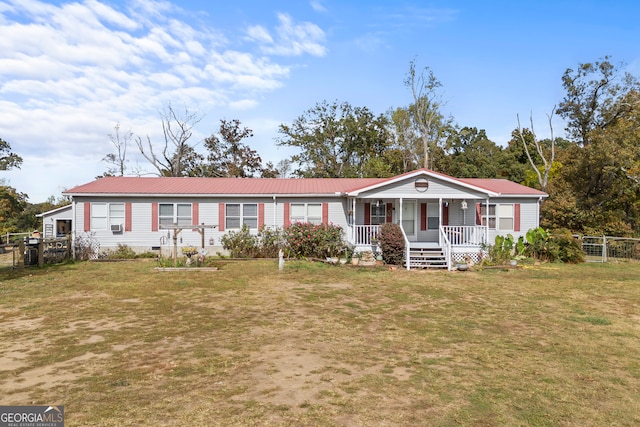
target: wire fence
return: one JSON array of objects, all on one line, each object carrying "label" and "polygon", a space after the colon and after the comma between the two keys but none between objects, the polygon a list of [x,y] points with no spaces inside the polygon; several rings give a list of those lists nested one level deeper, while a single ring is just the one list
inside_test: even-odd
[{"label": "wire fence", "polygon": [[608,236],[576,236],[581,242],[583,250],[585,254],[585,258],[587,262],[607,262],[619,260],[640,260],[640,239],[636,238],[628,238]]}]

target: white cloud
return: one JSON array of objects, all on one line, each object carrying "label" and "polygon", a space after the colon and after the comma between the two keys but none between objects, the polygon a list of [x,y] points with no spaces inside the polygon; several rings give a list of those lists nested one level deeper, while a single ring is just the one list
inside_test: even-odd
[{"label": "white cloud", "polygon": [[[33,183],[32,172],[38,164],[40,173],[49,168],[54,175],[61,171],[79,174],[83,164],[88,168],[84,176],[71,184],[88,181],[96,175],[92,161],[98,165],[111,148],[107,135],[118,122],[141,136],[159,137],[159,111],[170,102],[204,110],[220,106],[242,111],[259,105],[259,94],[280,88],[294,65],[277,63],[275,55],[321,55],[325,54],[324,32],[312,23],[295,24],[289,15],[279,15],[275,43],[267,28],[255,25],[248,28],[252,45],[242,44],[247,40],[232,34],[224,34],[206,22],[200,23],[171,3],[151,0],[133,0],[126,9],[98,0],[82,0],[52,4],[37,0],[0,0],[0,118],[0,136],[11,144],[13,151],[25,158],[23,170],[11,171],[12,182],[24,177],[17,190],[36,195],[35,202],[52,193]],[[59,162],[74,163],[74,168],[52,167]],[[244,46],[241,51],[230,46]]]},{"label": "white cloud", "polygon": [[305,54],[322,57],[328,53],[324,44],[325,38],[324,31],[318,26],[309,22],[304,22],[299,24],[295,24],[290,16],[281,12],[278,16],[279,24],[276,30],[277,36],[274,38],[265,28],[258,26],[249,27],[247,31],[247,38],[261,44],[261,50],[266,54],[270,55],[297,56]]},{"label": "white cloud", "polygon": [[327,10],[326,8],[320,1],[316,0],[312,0],[310,3],[310,5],[314,11],[319,12],[326,12]]}]

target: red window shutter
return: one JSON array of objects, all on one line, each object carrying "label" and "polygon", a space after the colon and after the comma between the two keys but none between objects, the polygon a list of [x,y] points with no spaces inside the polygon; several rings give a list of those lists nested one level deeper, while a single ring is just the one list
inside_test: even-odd
[{"label": "red window shutter", "polygon": [[283,205],[283,216],[284,216],[283,220],[283,224],[284,226],[288,226],[291,224],[290,217],[290,204],[287,202],[286,201]]},{"label": "red window shutter", "polygon": [[193,203],[192,204],[192,224],[197,225],[199,224],[199,203],[195,202]]},{"label": "red window shutter", "polygon": [[159,218],[158,203],[152,203],[151,207],[152,209],[151,227],[152,231],[158,231],[159,227],[158,226]]},{"label": "red window shutter", "polygon": [[427,204],[425,203],[421,203],[420,206],[420,230],[422,231],[427,230]]},{"label": "red window shutter", "polygon": [[364,206],[364,225],[370,225],[371,223],[371,204],[369,203],[365,203]]},{"label": "red window shutter", "polygon": [[258,206],[258,229],[262,228],[264,226],[265,218],[265,208],[264,203],[259,203]]},{"label": "red window shutter", "polygon": [[219,231],[224,231],[225,229],[225,204],[223,203],[219,203],[218,208],[219,206],[219,218],[218,227]]},{"label": "red window shutter", "polygon": [[[193,202],[195,203],[192,203],[192,225],[199,225],[199,205],[197,202]],[[191,230],[193,231],[197,231],[199,230],[195,228]]]},{"label": "red window shutter", "polygon": [[391,223],[393,221],[392,212],[393,204],[391,203],[387,203],[386,206],[386,221],[387,223]]},{"label": "red window shutter", "polygon": [[482,218],[481,209],[481,205],[482,204],[478,203],[476,205],[476,225],[482,225]]},{"label": "red window shutter", "polygon": [[328,207],[329,207],[328,203],[324,202],[322,204],[322,223],[326,225],[329,223],[329,217],[328,219],[329,213],[329,211]]},{"label": "red window shutter", "polygon": [[449,205],[447,204],[443,204],[442,209],[442,225],[446,226],[449,225]]},{"label": "red window shutter", "polygon": [[514,207],[514,231],[520,231],[520,204],[515,204]]},{"label": "red window shutter", "polygon": [[85,201],[84,206],[84,231],[86,232],[90,231],[91,227],[91,203]]},{"label": "red window shutter", "polygon": [[128,232],[132,231],[132,204],[131,202],[127,202],[126,204],[125,202],[125,223],[124,228],[125,226],[124,232]]}]

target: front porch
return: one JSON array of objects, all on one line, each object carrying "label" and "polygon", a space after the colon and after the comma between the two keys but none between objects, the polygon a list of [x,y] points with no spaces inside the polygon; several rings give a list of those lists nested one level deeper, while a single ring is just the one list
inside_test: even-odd
[{"label": "front porch", "polygon": [[[470,259],[477,264],[481,259],[483,250],[487,242],[487,226],[440,225],[436,238],[419,240],[415,239],[409,239],[403,227],[401,226],[405,242],[405,266],[408,270],[412,268],[446,268],[451,270],[456,263],[464,262]],[[353,225],[349,227],[350,241],[355,247],[356,252],[372,251],[375,253],[380,251],[378,243],[381,225]]]}]

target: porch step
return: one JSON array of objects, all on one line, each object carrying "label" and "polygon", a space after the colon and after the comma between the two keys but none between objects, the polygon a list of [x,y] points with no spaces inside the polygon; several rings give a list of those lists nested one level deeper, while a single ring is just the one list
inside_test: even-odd
[{"label": "porch step", "polygon": [[409,257],[410,257],[409,264],[409,268],[447,268],[447,262],[443,250],[440,248],[414,248],[410,248]]}]

